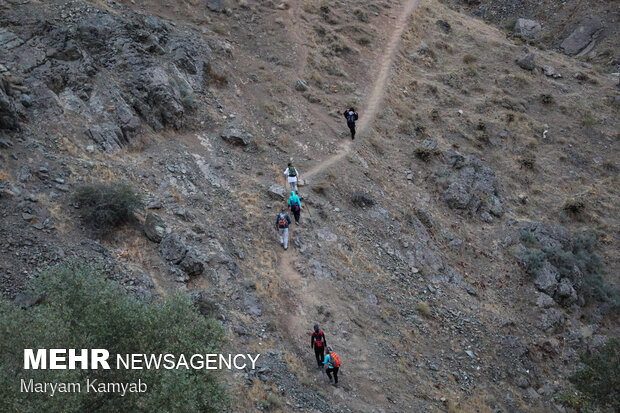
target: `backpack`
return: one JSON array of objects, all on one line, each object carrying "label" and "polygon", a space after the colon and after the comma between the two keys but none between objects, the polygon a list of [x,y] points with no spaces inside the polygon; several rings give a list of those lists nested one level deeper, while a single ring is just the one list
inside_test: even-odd
[{"label": "backpack", "polygon": [[289,177],[295,177],[297,175],[296,168],[295,170],[294,166],[290,166],[288,167],[289,171]]},{"label": "backpack", "polygon": [[300,205],[296,203],[291,205],[291,208],[293,212],[298,212],[300,209]]},{"label": "backpack", "polygon": [[356,119],[355,120],[355,115],[354,113],[352,114],[348,114],[347,117],[347,122],[352,123],[354,123]]},{"label": "backpack", "polygon": [[280,214],[279,217],[279,222],[278,226],[282,228],[287,226],[288,225],[288,221],[285,214]]},{"label": "backpack", "polygon": [[334,368],[339,368],[341,365],[340,359],[336,353],[332,351],[329,355],[330,355],[330,357],[331,363]]},{"label": "backpack", "polygon": [[317,333],[313,333],[315,341],[316,347],[322,348],[324,344],[324,336],[322,332],[320,331]]}]

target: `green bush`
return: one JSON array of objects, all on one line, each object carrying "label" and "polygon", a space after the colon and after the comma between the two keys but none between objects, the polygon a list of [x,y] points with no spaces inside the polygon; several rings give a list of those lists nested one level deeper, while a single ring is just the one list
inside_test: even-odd
[{"label": "green bush", "polygon": [[[44,271],[34,282],[30,294],[43,297],[41,304],[25,310],[6,300],[0,300],[0,404],[2,411],[42,412],[117,412],[185,411],[216,412],[226,407],[228,395],[213,371],[188,369],[116,370],[111,363],[111,370],[22,370],[24,348],[66,348],[83,349],[100,348],[109,350],[111,360],[115,360],[117,354],[206,354],[219,352],[224,339],[223,329],[219,322],[199,315],[187,295],[178,294],[149,304],[129,295],[116,283],[102,278],[97,269],[76,263],[70,263]],[[52,397],[45,393],[20,393],[20,379],[42,382],[79,382],[82,386],[82,393],[57,393]],[[86,378],[103,382],[125,383],[140,380],[148,385],[146,393],[126,393],[123,397],[118,393],[97,393],[84,391]]]},{"label": "green bush", "polygon": [[620,411],[620,342],[616,339],[610,339],[599,351],[589,354],[585,354],[581,356],[581,361],[585,366],[577,372],[569,379],[574,383],[578,390],[584,394],[590,401],[604,407],[609,407],[614,411]]},{"label": "green bush", "polygon": [[428,148],[420,146],[415,149],[415,155],[421,160],[425,162],[429,162],[431,158],[435,153],[434,151]]},{"label": "green bush", "polygon": [[135,211],[143,205],[141,197],[127,184],[92,184],[79,187],[74,195],[74,200],[78,205],[81,211],[82,219],[84,224],[100,232],[109,232],[113,229],[131,220],[134,216]]}]

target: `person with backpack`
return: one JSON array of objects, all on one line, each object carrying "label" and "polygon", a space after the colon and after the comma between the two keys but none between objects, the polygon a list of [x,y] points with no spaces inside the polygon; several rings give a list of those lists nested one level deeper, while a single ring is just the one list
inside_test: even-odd
[{"label": "person with backpack", "polygon": [[297,191],[298,173],[295,168],[290,161],[287,168],[284,172],[284,173],[287,177],[288,182],[292,191]]},{"label": "person with backpack", "polygon": [[314,331],[311,336],[311,348],[313,348],[315,352],[315,356],[317,361],[318,368],[321,368],[323,365],[325,348],[327,344],[325,336],[323,332],[319,330],[318,324],[314,324]]},{"label": "person with backpack", "polygon": [[344,111],[343,114],[347,121],[347,125],[350,129],[352,141],[353,140],[355,139],[355,121],[358,120],[358,115],[355,111],[353,107],[349,109]]},{"label": "person with backpack", "polygon": [[327,366],[326,373],[331,384],[332,380],[331,373],[333,373],[334,377],[334,385],[337,386],[338,382],[338,372],[341,365],[338,355],[332,351],[331,347],[327,347],[326,350],[327,354],[324,359],[323,364]]},{"label": "person with backpack", "polygon": [[291,219],[285,208],[282,208],[281,212],[277,215],[276,220],[276,228],[279,232],[280,242],[284,249],[284,250],[288,250],[288,238],[289,226],[291,223]]},{"label": "person with backpack", "polygon": [[302,208],[300,196],[296,195],[295,191],[291,191],[291,195],[289,198],[288,203],[289,211],[290,209],[293,213],[295,220],[295,224],[299,226],[300,214]]}]

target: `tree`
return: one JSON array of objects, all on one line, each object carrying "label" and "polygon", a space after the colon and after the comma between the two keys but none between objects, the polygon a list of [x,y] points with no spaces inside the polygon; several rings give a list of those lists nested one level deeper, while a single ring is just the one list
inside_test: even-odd
[{"label": "tree", "polygon": [[[75,412],[93,411],[172,412],[220,412],[227,404],[228,394],[212,370],[179,369],[141,370],[115,369],[116,354],[211,354],[219,352],[224,340],[224,332],[220,323],[199,314],[188,296],[179,293],[152,303],[143,302],[129,294],[113,281],[104,279],[96,268],[73,262],[46,270],[34,281],[29,294],[44,297],[39,305],[24,310],[7,300],[0,300],[0,403],[4,411],[39,412],[52,411]],[[111,370],[23,370],[24,348],[106,349],[110,352]],[[81,393],[57,393],[52,397],[45,393],[20,392],[21,378],[27,381],[31,378],[36,382],[75,382],[86,383],[86,379],[118,383],[136,382],[140,379],[149,386],[146,393],[128,393],[123,397],[116,393],[86,393],[83,386]]]}]

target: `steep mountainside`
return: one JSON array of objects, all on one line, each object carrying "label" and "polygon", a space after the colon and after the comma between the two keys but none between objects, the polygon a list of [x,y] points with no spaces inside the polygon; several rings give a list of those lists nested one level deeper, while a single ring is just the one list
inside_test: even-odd
[{"label": "steep mountainside", "polygon": [[[232,411],[434,412],[439,411],[564,411],[553,396],[574,389],[568,378],[579,365],[579,353],[600,348],[609,338],[618,337],[619,203],[619,94],[610,56],[600,49],[614,43],[613,15],[605,17],[607,29],[591,61],[604,69],[536,42],[523,40],[433,0],[288,1],[228,0],[118,0],[68,1],[0,0],[0,288],[5,299],[14,299],[41,268],[70,258],[100,264],[107,274],[146,301],[179,289],[191,293],[202,313],[221,319],[229,339],[228,352],[262,353],[259,371],[221,375],[233,391]],[[128,182],[146,201],[134,221],[108,234],[97,233],[81,221],[82,210],[72,195],[82,184]],[[273,221],[289,195],[283,171],[290,160],[299,169],[304,207],[300,226],[291,226],[291,246],[286,252],[279,246]],[[318,323],[342,361],[339,387],[326,386],[307,343],[313,324]],[[564,30],[550,33],[549,44],[561,42],[582,17],[581,12],[549,15],[525,5],[523,10],[549,28],[568,18]],[[353,105],[359,112],[357,139],[351,141],[342,111]]]}]

